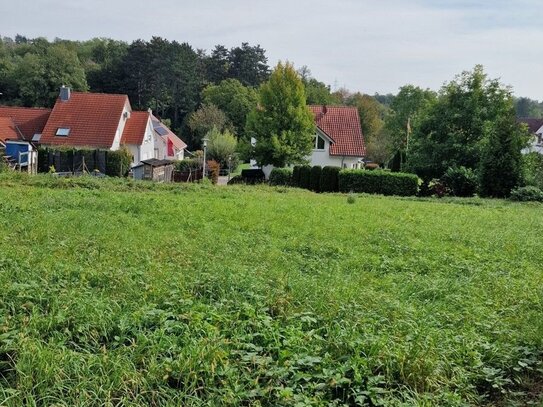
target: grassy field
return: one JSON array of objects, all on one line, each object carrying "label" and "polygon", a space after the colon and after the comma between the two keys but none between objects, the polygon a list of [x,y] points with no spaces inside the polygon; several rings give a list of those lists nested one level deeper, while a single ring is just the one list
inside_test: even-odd
[{"label": "grassy field", "polygon": [[55,180],[48,177],[0,176],[0,406],[202,406],[289,406],[368,405],[381,406],[540,405],[543,382],[543,205],[472,199],[444,201],[359,196],[350,205],[344,195],[317,195],[306,191],[263,187],[163,186],[119,180]]}]

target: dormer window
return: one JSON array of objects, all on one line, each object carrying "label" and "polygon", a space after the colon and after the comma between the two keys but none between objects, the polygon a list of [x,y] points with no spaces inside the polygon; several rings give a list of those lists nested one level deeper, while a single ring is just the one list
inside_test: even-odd
[{"label": "dormer window", "polygon": [[56,132],[56,136],[66,137],[69,136],[70,130],[69,128],[58,128]]},{"label": "dormer window", "polygon": [[325,140],[321,137],[317,135],[314,140],[314,149],[317,150],[324,150],[325,148]]}]

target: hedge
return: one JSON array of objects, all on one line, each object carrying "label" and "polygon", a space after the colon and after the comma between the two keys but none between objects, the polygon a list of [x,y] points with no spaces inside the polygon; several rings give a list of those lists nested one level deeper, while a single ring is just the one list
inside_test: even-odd
[{"label": "hedge", "polygon": [[299,188],[308,189],[310,188],[311,166],[305,165],[300,167],[299,172],[299,181],[298,186]]},{"label": "hedge", "polygon": [[341,168],[332,166],[326,166],[322,168],[320,184],[320,192],[339,192],[338,185],[338,176]]},{"label": "hedge", "polygon": [[107,151],[106,158],[106,174],[109,176],[113,176],[122,177],[127,175],[130,169],[132,161],[132,156],[128,149],[123,148],[113,151]]},{"label": "hedge", "polygon": [[315,192],[320,192],[321,188],[320,184],[321,182],[322,167],[317,165],[318,166],[314,166],[311,168],[310,177],[310,189]]},{"label": "hedge", "polygon": [[419,179],[415,174],[399,173],[395,173],[378,170],[369,171],[365,170],[340,170],[338,179],[339,189],[342,192],[356,192],[387,195],[410,196],[417,195],[419,188]]},{"label": "hedge", "polygon": [[293,167],[291,185],[294,187],[299,187],[300,181],[300,170],[301,166],[297,165]]},{"label": "hedge", "polygon": [[269,180],[269,184],[273,186],[290,186],[292,183],[293,169],[287,168],[273,168],[270,174]]}]

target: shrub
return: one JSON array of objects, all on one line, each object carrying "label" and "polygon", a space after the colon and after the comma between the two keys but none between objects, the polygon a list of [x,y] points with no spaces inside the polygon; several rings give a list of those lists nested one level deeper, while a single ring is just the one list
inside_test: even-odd
[{"label": "shrub", "polygon": [[132,156],[130,152],[127,148],[124,147],[120,149],[115,151],[108,151],[106,157],[106,174],[110,176],[123,177],[127,175],[130,169],[132,161]]},{"label": "shrub", "polygon": [[234,185],[243,184],[245,183],[244,178],[240,175],[236,175],[238,176],[235,176],[228,181],[228,185]]},{"label": "shrub", "polygon": [[271,172],[269,180],[269,184],[273,186],[290,186],[292,183],[292,179],[293,169],[287,168],[273,168]]},{"label": "shrub", "polygon": [[189,158],[176,162],[175,167],[176,171],[181,172],[195,171],[201,169],[202,169],[202,160],[198,158]]},{"label": "shrub", "polygon": [[534,186],[543,189],[543,155],[536,152],[532,152],[523,156],[523,172],[525,184],[528,186]]},{"label": "shrub", "polygon": [[298,187],[305,189],[309,189],[310,188],[311,168],[310,166],[306,165],[300,167],[299,174],[299,182]]},{"label": "shrub", "polygon": [[365,169],[368,170],[375,170],[380,168],[379,164],[375,163],[369,163],[365,164]]},{"label": "shrub", "polygon": [[450,194],[450,190],[444,182],[440,179],[433,179],[427,184],[427,188],[430,194],[439,198],[441,198]]},{"label": "shrub", "polygon": [[213,160],[218,162],[221,168],[226,169],[230,168],[234,170],[239,165],[238,155],[236,154],[237,146],[237,139],[230,131],[226,130],[224,132],[220,132],[217,128],[213,128],[207,135],[209,139],[207,152],[209,160]]},{"label": "shrub", "polygon": [[218,182],[219,175],[220,171],[220,165],[217,161],[213,160],[208,160],[207,163],[208,178],[212,181],[213,184],[217,184]]},{"label": "shrub", "polygon": [[330,166],[326,166],[322,168],[321,176],[320,187],[321,192],[339,192],[338,185],[338,176],[341,169],[338,167]]},{"label": "shrub", "polygon": [[311,168],[310,179],[310,189],[315,192],[319,192],[321,191],[321,187],[320,182],[321,184],[322,167],[320,166],[314,166]]},{"label": "shrub", "polygon": [[297,165],[293,167],[292,178],[292,186],[297,187],[299,187],[300,179],[300,170],[301,166]]},{"label": "shrub", "polygon": [[449,167],[441,179],[441,180],[454,196],[463,197],[470,197],[474,195],[477,189],[478,180],[475,172],[471,169],[461,166],[459,167]]},{"label": "shrub", "polygon": [[388,195],[409,196],[416,195],[419,189],[419,178],[413,174],[388,172],[377,170],[370,171],[364,170],[341,170],[338,177],[339,189],[342,192],[359,192]]},{"label": "shrub", "polygon": [[535,186],[530,186],[523,187],[517,188],[511,191],[510,198],[511,200],[518,201],[526,202],[531,201],[543,202],[543,191]]}]

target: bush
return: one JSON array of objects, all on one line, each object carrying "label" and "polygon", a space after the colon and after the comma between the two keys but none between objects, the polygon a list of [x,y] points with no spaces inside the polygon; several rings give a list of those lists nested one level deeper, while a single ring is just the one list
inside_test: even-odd
[{"label": "bush", "polygon": [[338,176],[341,169],[338,167],[330,166],[326,166],[322,168],[320,184],[320,192],[339,192],[338,185]]},{"label": "bush", "polygon": [[526,202],[530,201],[543,202],[543,191],[535,186],[530,186],[523,187],[517,188],[511,191],[510,198],[511,200],[518,201]]},{"label": "bush", "polygon": [[463,197],[470,197],[474,195],[477,189],[478,181],[476,173],[471,169],[461,166],[459,167],[449,167],[441,179],[442,181],[454,196]]},{"label": "bush", "polygon": [[375,170],[380,168],[379,164],[375,163],[369,163],[365,164],[365,169],[368,170]]},{"label": "bush", "polygon": [[195,171],[200,169],[201,171],[202,167],[202,160],[198,158],[188,158],[183,160],[175,162],[175,167],[176,171],[181,172]]},{"label": "bush", "polygon": [[292,180],[292,186],[297,187],[299,187],[300,181],[300,170],[301,166],[297,165],[293,167]]},{"label": "bush", "polygon": [[292,181],[293,169],[287,168],[273,168],[271,172],[269,180],[269,184],[273,186],[288,186],[292,185]]},{"label": "bush", "polygon": [[416,195],[419,189],[419,178],[413,174],[388,172],[377,170],[370,171],[364,170],[341,170],[338,177],[339,189],[342,192],[359,192],[388,195],[409,196]]},{"label": "bush", "polygon": [[230,185],[234,185],[245,184],[244,178],[240,175],[237,175],[230,179],[227,184]]},{"label": "bush", "polygon": [[528,186],[534,186],[540,189],[543,189],[543,155],[536,152],[532,152],[523,156],[523,173],[525,184]]},{"label": "bush", "polygon": [[450,194],[450,190],[444,182],[440,179],[433,179],[427,184],[427,188],[428,190],[430,195],[437,196],[435,197],[441,198]]},{"label": "bush", "polygon": [[320,166],[314,166],[311,168],[310,177],[310,189],[315,192],[320,192],[321,188],[320,182],[321,184],[322,167]]},{"label": "bush", "polygon": [[265,179],[265,175],[262,169],[243,169],[241,173],[241,176],[246,179],[254,179],[261,180]]},{"label": "bush", "polygon": [[212,182],[213,184],[217,184],[218,182],[219,175],[220,171],[220,165],[217,161],[213,160],[209,160],[208,162],[207,160],[207,167],[208,177]]},{"label": "bush", "polygon": [[130,152],[127,148],[124,147],[120,149],[113,151],[108,151],[106,157],[106,174],[110,176],[123,177],[127,175],[130,169],[132,161],[132,156]]},{"label": "bush", "polygon": [[307,165],[305,165],[300,167],[299,174],[299,181],[298,186],[299,188],[308,189],[310,188],[311,171],[311,167]]}]

